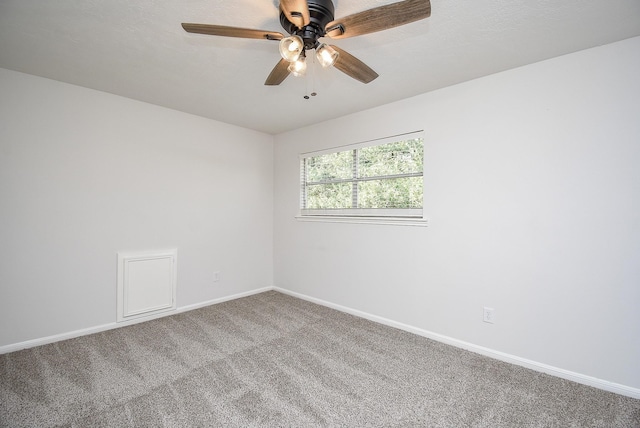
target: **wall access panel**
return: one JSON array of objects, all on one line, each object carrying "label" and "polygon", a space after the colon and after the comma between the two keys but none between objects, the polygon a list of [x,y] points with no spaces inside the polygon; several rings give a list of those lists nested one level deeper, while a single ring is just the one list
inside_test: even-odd
[{"label": "wall access panel", "polygon": [[177,255],[177,249],[164,251],[136,253],[118,253],[117,286],[117,321],[120,322],[164,312],[176,310]]}]

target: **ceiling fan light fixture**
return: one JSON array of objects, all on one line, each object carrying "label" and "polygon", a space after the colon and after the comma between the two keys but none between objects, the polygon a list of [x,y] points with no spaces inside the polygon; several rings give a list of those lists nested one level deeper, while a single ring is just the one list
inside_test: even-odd
[{"label": "ceiling fan light fixture", "polygon": [[304,44],[302,38],[296,35],[294,35],[281,39],[279,46],[279,50],[282,58],[290,62],[297,61],[304,49]]},{"label": "ceiling fan light fixture", "polygon": [[326,68],[334,65],[339,55],[338,51],[329,45],[322,43],[316,50],[316,56],[319,62],[323,68]]},{"label": "ceiling fan light fixture", "polygon": [[300,55],[298,59],[292,62],[291,63],[288,68],[288,71],[296,77],[304,76],[306,72],[307,66],[306,59],[304,55]]},{"label": "ceiling fan light fixture", "polygon": [[377,73],[364,63],[338,46],[320,43],[319,39],[326,37],[340,39],[369,34],[407,24],[429,17],[431,13],[431,0],[385,0],[391,3],[348,15],[336,20],[334,2],[337,0],[279,0],[272,3],[279,3],[279,18],[281,26],[291,36],[285,37],[285,33],[246,28],[207,24],[182,23],[183,29],[189,33],[241,38],[280,41],[279,50],[282,57],[273,69],[264,85],[279,85],[290,73],[300,77],[306,70],[306,51],[314,48],[316,56],[310,59],[318,59],[322,67],[334,66],[338,70],[363,83],[369,83],[378,77]]}]

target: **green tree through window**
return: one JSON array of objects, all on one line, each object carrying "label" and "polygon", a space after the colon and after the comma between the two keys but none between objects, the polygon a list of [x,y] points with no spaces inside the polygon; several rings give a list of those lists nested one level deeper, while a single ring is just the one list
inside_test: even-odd
[{"label": "green tree through window", "polygon": [[310,156],[301,158],[301,209],[303,215],[389,216],[414,217],[422,215],[423,199],[423,173],[424,145],[422,137],[412,134],[409,138],[388,140],[382,144],[354,148],[347,150]]}]

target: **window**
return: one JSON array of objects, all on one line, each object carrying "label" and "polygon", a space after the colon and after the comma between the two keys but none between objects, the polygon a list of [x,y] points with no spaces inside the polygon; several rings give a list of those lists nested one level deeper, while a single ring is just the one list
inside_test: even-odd
[{"label": "window", "polygon": [[424,181],[423,176],[424,142],[421,132],[350,146],[326,151],[301,155],[301,217],[319,216],[323,217],[394,218],[422,219]]}]

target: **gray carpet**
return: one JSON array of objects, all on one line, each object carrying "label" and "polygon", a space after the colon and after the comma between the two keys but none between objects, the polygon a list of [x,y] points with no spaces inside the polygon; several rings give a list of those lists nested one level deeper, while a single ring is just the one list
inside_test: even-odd
[{"label": "gray carpet", "polygon": [[275,292],[268,292],[132,326],[0,356],[0,426],[5,427],[270,427],[640,427],[640,401],[620,396],[501,362]]}]

